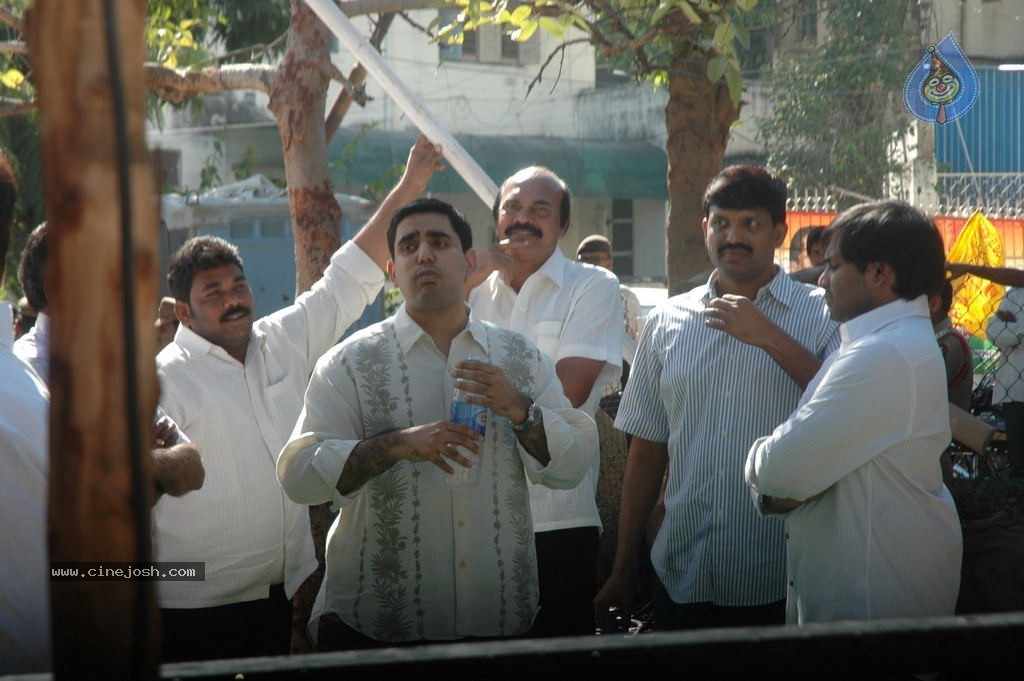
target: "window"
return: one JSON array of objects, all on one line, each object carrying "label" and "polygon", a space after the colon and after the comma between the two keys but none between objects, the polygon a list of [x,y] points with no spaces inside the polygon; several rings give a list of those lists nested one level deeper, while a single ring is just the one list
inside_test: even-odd
[{"label": "window", "polygon": [[236,219],[230,221],[229,228],[230,240],[253,239],[255,230],[255,221],[251,219]]},{"label": "window", "polygon": [[180,188],[181,178],[181,151],[162,148],[157,148],[154,153],[157,173],[157,181],[161,191],[165,191]]},{"label": "window", "polygon": [[818,35],[818,21],[817,0],[803,0],[797,5],[798,33],[801,41],[816,43]]},{"label": "window", "polygon": [[634,267],[633,230],[634,225],[633,214],[633,203],[631,199],[612,199],[612,232],[611,239],[613,247],[613,271],[620,277],[633,277]]},{"label": "window", "polygon": [[[442,61],[454,61],[505,64],[531,64],[539,62],[539,31],[526,42],[516,42],[505,32],[506,26],[482,25],[475,29],[463,32],[463,40],[461,45],[439,45],[439,55]],[[454,21],[458,13],[454,10],[441,10],[439,14],[441,26]]]}]

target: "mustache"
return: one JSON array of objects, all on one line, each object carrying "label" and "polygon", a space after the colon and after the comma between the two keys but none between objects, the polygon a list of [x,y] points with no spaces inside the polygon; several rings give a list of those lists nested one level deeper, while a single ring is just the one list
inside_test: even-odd
[{"label": "mustache", "polygon": [[541,230],[531,223],[520,223],[512,225],[505,230],[504,235],[506,238],[510,237],[512,231],[526,231],[538,238],[542,238],[543,234]]},{"label": "mustache", "polygon": [[718,249],[718,254],[721,255],[730,250],[735,250],[744,251],[749,254],[753,254],[752,248],[746,245],[742,244],[726,244]]},{"label": "mustache", "polygon": [[221,316],[220,321],[224,322],[228,321],[228,318],[236,313],[236,312],[241,311],[247,315],[251,314],[251,310],[247,307],[240,305],[229,309]]}]

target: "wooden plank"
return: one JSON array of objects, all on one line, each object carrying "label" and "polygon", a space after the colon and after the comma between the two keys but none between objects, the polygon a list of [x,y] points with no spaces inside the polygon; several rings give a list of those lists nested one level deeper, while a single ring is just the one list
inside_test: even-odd
[{"label": "wooden plank", "polygon": [[[153,180],[144,141],[143,33],[144,1],[113,2],[114,23],[108,22],[102,0],[37,0],[28,17],[28,38],[39,102],[39,123],[50,248],[47,278],[52,322],[51,350],[50,543],[51,561],[88,564],[139,563],[148,559],[148,511],[151,488],[147,444],[157,396],[152,319],[156,290],[156,221]],[[157,677],[157,627],[152,581],[92,581],[52,581],[55,678],[147,679]],[[129,255],[134,269],[126,280],[122,273],[122,220],[128,221],[135,246]],[[109,26],[116,28],[115,57],[122,78],[115,80],[107,52]],[[134,299],[126,309],[125,283],[134,282]],[[122,86],[123,109],[115,104],[118,80]],[[118,165],[119,148],[128,164]],[[137,394],[131,393],[129,380],[137,385]]]}]

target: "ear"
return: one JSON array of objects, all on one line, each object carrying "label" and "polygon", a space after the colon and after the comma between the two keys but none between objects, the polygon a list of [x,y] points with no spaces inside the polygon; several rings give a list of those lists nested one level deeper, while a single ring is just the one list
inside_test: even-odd
[{"label": "ear", "polygon": [[708,221],[707,217],[703,217],[701,222],[701,226],[702,232],[704,236],[705,242],[708,235]]},{"label": "ear", "polygon": [[398,286],[397,280],[396,280],[394,268],[394,261],[389,259],[386,264],[387,273],[393,285]]},{"label": "ear", "polygon": [[474,272],[476,268],[476,251],[471,248],[464,253],[465,260],[467,267],[467,280],[470,273]]},{"label": "ear", "polygon": [[184,301],[176,300],[174,306],[175,314],[180,323],[181,323],[187,327],[191,327],[191,314],[190,305]]},{"label": "ear", "polygon": [[870,262],[867,267],[867,273],[869,276],[869,283],[873,286],[885,292],[892,292],[897,282],[896,274],[890,264],[882,262]]},{"label": "ear", "polygon": [[783,221],[774,224],[775,242],[775,248],[778,249],[782,245],[789,230],[787,223]]}]

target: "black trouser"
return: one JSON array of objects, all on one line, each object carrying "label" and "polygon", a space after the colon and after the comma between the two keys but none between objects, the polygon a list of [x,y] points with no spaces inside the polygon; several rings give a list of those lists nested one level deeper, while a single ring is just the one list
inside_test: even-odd
[{"label": "black trouser", "polygon": [[540,610],[529,635],[537,637],[568,636],[593,634],[595,629],[593,609],[593,599],[596,594],[596,569],[599,540],[599,532],[597,527],[592,526],[536,533],[535,540],[537,557],[540,595]]},{"label": "black trouser", "polygon": [[288,655],[291,648],[292,604],[285,594],[283,585],[272,585],[268,598],[214,607],[190,609],[161,609],[163,636],[162,661],[168,662],[282,655]]},{"label": "black trouser", "polygon": [[654,618],[653,629],[661,631],[705,628],[780,625],[785,623],[786,605],[784,600],[757,606],[721,606],[708,602],[702,602],[679,604],[672,600],[659,579],[653,579],[653,593]]}]

